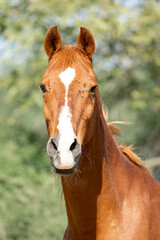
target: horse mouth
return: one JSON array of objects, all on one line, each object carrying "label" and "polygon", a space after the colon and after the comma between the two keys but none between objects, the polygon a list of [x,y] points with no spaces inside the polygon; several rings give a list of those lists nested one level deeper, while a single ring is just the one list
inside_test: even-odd
[{"label": "horse mouth", "polygon": [[69,175],[73,174],[76,170],[78,166],[79,161],[81,154],[81,153],[74,158],[75,165],[72,167],[67,169],[63,169],[62,167],[62,169],[55,167],[54,162],[52,157],[50,157],[51,165],[53,172],[57,173],[55,174],[64,175]]}]

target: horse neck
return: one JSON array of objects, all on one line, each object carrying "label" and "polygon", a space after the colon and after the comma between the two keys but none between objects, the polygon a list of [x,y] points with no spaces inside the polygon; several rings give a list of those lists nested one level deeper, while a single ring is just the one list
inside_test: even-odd
[{"label": "horse neck", "polygon": [[[82,154],[77,171],[74,175],[70,176],[62,177],[62,182],[68,217],[69,228],[72,233],[75,233],[76,239],[80,239],[77,234],[82,235],[87,231],[91,234],[92,232],[92,239],[95,239],[97,222],[98,215],[103,216],[102,211],[110,212],[111,208],[115,207],[117,202],[119,201],[117,195],[112,174],[112,170],[116,164],[117,156],[120,158],[120,153],[108,128],[103,116],[100,105],[97,106],[97,111],[93,137],[88,143],[82,146]],[[104,204],[100,204],[105,200],[105,209],[103,208]]]}]

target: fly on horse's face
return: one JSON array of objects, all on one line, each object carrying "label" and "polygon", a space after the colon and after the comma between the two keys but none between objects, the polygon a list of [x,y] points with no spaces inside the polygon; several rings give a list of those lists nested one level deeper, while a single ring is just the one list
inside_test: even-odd
[{"label": "fly on horse's face", "polygon": [[49,65],[43,76],[40,86],[43,92],[43,110],[50,139],[49,140],[47,146],[47,151],[50,158],[52,167],[55,172],[59,174],[73,174],[77,167],[81,153],[81,145],[88,142],[92,136],[92,123],[94,120],[94,114],[97,90],[96,89],[97,84],[95,75],[92,68],[91,58],[94,52],[95,46],[94,40],[92,35],[86,28],[81,28],[78,40],[77,47],[70,45],[61,46],[61,39],[56,25],[48,30],[45,39],[45,48],[46,52],[49,57]]}]

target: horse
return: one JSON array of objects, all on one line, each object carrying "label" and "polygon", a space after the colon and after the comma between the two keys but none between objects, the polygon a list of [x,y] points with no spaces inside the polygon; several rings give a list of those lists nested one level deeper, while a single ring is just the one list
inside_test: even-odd
[{"label": "horse", "polygon": [[81,27],[77,42],[77,46],[71,45],[66,45],[62,46],[61,38],[57,26],[52,26],[46,33],[44,44],[45,51],[49,58],[49,63],[47,68],[43,75],[40,87],[43,93],[43,110],[49,137],[47,145],[47,152],[50,158],[52,170],[58,175],[60,175],[65,202],[68,220],[68,225],[64,234],[63,240],[153,240],[160,240],[160,187],[130,148],[123,146],[118,146],[113,133],[118,131],[115,126],[106,122],[98,89],[97,82],[97,78],[92,67],[92,59],[95,49],[95,42],[92,34],[88,29]]}]

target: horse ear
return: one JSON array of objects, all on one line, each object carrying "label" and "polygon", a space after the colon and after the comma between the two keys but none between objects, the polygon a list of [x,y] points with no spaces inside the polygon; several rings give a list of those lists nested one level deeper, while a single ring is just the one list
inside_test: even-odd
[{"label": "horse ear", "polygon": [[51,59],[52,55],[56,52],[58,52],[61,48],[62,44],[61,42],[61,38],[59,32],[57,28],[57,26],[54,26],[50,28],[49,29],[46,34],[44,43],[44,47],[47,55],[49,56],[49,59]]},{"label": "horse ear", "polygon": [[81,51],[86,53],[91,60],[93,53],[94,55],[95,47],[95,42],[93,36],[89,30],[83,27],[82,28],[81,26],[79,35],[77,43],[78,50],[79,48]]}]

